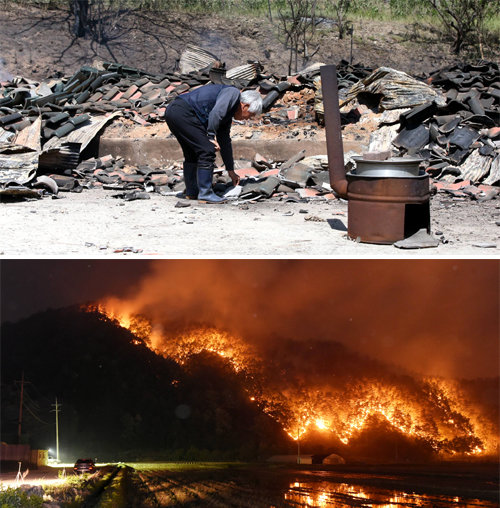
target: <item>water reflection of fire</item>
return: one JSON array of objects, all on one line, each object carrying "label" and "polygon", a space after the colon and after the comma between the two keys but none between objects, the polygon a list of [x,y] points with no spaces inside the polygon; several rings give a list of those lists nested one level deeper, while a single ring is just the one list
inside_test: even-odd
[{"label": "water reflection of fire", "polygon": [[375,419],[386,422],[395,430],[408,437],[422,440],[435,451],[450,454],[478,455],[496,452],[497,440],[496,429],[483,418],[479,410],[463,394],[458,383],[450,380],[431,378],[418,379],[406,377],[407,383],[396,383],[394,379],[354,378],[337,386],[326,380],[310,382],[306,385],[295,378],[287,375],[276,375],[276,360],[271,366],[259,356],[260,353],[239,337],[211,328],[204,328],[169,336],[160,328],[154,327],[147,319],[108,305],[97,304],[87,307],[87,310],[97,312],[118,323],[134,334],[133,344],[145,344],[156,353],[172,359],[182,365],[192,356],[202,352],[211,352],[224,358],[232,367],[235,372],[244,374],[250,399],[259,405],[262,410],[278,421],[291,438],[298,440],[313,429],[327,433],[346,445],[368,426]]},{"label": "water reflection of fire", "polygon": [[284,495],[285,501],[297,506],[324,507],[333,506],[337,507],[360,506],[376,506],[382,508],[406,507],[449,506],[464,507],[471,506],[491,508],[497,504],[487,501],[474,500],[472,505],[468,500],[457,497],[439,496],[393,491],[370,486],[363,486],[344,483],[329,483],[323,482],[317,483],[295,482],[290,485],[288,490]]}]

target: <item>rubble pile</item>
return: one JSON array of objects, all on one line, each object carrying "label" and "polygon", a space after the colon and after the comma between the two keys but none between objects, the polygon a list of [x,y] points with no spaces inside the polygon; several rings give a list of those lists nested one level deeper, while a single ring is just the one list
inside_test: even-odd
[{"label": "rubble pile", "polygon": [[[210,82],[236,86],[241,89],[257,88],[264,97],[265,111],[287,90],[299,91],[305,88],[315,89],[316,84],[314,79],[319,73],[319,65],[312,66],[292,77],[263,74],[260,63],[254,62],[228,70],[219,67],[194,70],[188,74],[172,73],[152,75],[135,68],[113,63],[105,63],[102,70],[84,65],[74,76],[66,78],[54,78],[41,83],[18,77],[9,82],[2,83],[0,103],[0,141],[12,141],[17,133],[34,123],[38,116],[42,118],[41,133],[42,145],[52,137],[63,138],[75,129],[87,125],[92,115],[105,115],[119,110],[123,116],[143,125],[157,121],[162,121],[166,105],[178,95]],[[360,66],[351,66],[343,61],[339,67],[339,83],[346,88],[368,72]]]},{"label": "rubble pile", "polygon": [[[104,64],[102,69],[84,66],[72,76],[52,78],[41,83],[17,77],[8,82],[1,83],[0,112],[0,194],[33,197],[33,192],[23,188],[27,184],[38,185],[37,175],[47,174],[54,182],[40,185],[47,190],[54,188],[54,183],[63,181],[61,190],[78,191],[101,184],[106,188],[123,180],[118,174],[94,175],[89,179],[88,169],[95,171],[109,168],[92,167],[94,161],[79,166],[87,146],[105,125],[118,117],[128,119],[145,127],[163,119],[166,105],[178,95],[208,83],[218,83],[236,86],[241,89],[255,88],[263,95],[264,107],[263,124],[285,125],[297,119],[299,112],[306,121],[315,122],[314,94],[321,64],[310,66],[294,76],[280,76],[263,73],[263,67],[256,61],[227,70],[216,57],[199,48],[189,46],[181,59],[181,72],[153,75],[132,67],[111,63]],[[371,71],[360,65],[352,66],[344,61],[339,64],[339,83],[346,89]],[[169,173],[171,168],[152,168],[156,173],[171,177],[167,184],[171,189],[179,182]],[[139,170],[138,180],[145,177],[141,184],[148,184],[148,175],[141,175]],[[279,98],[283,98],[283,104],[273,110],[273,106]],[[149,184],[148,191],[154,191],[161,186]],[[56,179],[54,170],[62,175]],[[267,178],[268,174],[262,174],[259,179]],[[124,168],[116,167],[118,173]],[[285,161],[274,161],[275,165]]]},{"label": "rubble pile", "polygon": [[[146,75],[137,69],[115,64],[104,64],[105,69],[101,70],[86,66],[82,67],[76,74],[68,78],[53,79],[39,84],[23,78],[15,78],[12,82],[4,84],[4,98],[0,100],[0,127],[12,134],[20,131],[41,116],[42,120],[41,132],[42,144],[53,137],[61,139],[77,128],[86,126],[91,116],[104,115],[118,111],[125,117],[142,124],[162,119],[165,105],[180,93],[209,82],[209,77],[199,72],[188,76],[169,74],[158,76]],[[4,132],[1,138],[10,140],[11,136]]]},{"label": "rubble pile", "polygon": [[[427,84],[439,92],[437,96],[421,102],[421,104],[412,104],[413,94],[407,104],[400,102],[396,106],[407,106],[403,108],[386,108],[380,122],[380,128],[371,136],[369,151],[380,151],[391,150],[394,156],[415,155],[425,160],[426,171],[436,180],[449,183],[468,181],[473,184],[498,185],[500,181],[500,76],[498,65],[493,63],[484,63],[476,66],[469,65],[455,66],[434,72],[426,80]],[[387,96],[382,94],[381,105]],[[371,93],[380,93],[379,87]]]},{"label": "rubble pile", "polygon": [[500,184],[500,74],[498,64],[486,63],[477,66],[467,65],[451,67],[431,74],[429,80],[433,85],[446,91],[447,102],[445,107],[440,108],[428,124],[431,143],[429,147],[429,166],[427,170],[432,176],[450,182],[470,180],[475,183],[480,182],[491,185]]},{"label": "rubble pile", "polygon": [[[99,68],[85,66],[70,77],[57,76],[40,83],[19,77],[0,83],[0,195],[33,198],[48,192],[55,196],[59,190],[76,192],[97,187],[118,191],[123,199],[146,199],[151,191],[170,196],[183,190],[182,169],[178,163],[165,167],[129,166],[119,157],[89,158],[86,148],[104,127],[119,118],[144,126],[162,121],[167,104],[178,95],[208,83],[228,84],[242,89],[255,88],[263,95],[264,107],[263,124],[288,127],[300,117],[310,129],[324,123],[320,71],[321,64],[313,64],[292,77],[266,73],[259,62],[253,61],[228,70],[217,57],[195,46],[188,46],[181,58],[179,71],[155,75],[122,64],[108,63]],[[363,112],[380,111],[378,124],[370,139],[369,152],[390,152],[394,156],[416,155],[424,159],[426,169],[444,190],[458,182],[467,182],[469,187],[480,184],[494,186],[500,184],[500,79],[498,65],[486,62],[476,66],[458,66],[434,72],[425,79],[416,79],[390,68],[373,69],[343,61],[336,67],[343,124],[362,121]],[[242,179],[240,187],[232,189],[227,174],[220,170],[216,171],[216,189],[240,200],[276,199],[295,200],[332,198],[326,155],[306,159],[303,150],[288,160],[270,161],[257,154],[253,161],[236,161],[236,169]],[[354,101],[358,103],[350,110],[346,107]]]},{"label": "rubble pile", "polygon": [[182,190],[179,185],[182,181],[182,170],[180,166],[174,164],[165,168],[157,168],[146,165],[137,166],[128,166],[122,158],[108,155],[98,158],[90,158],[82,162],[76,167],[71,176],[67,175],[50,174],[49,177],[55,181],[60,189],[75,192],[80,192],[84,189],[101,187],[108,190],[121,191],[117,196],[128,201],[136,199],[149,199],[149,192],[169,192],[177,183],[178,191]]},{"label": "rubble pile", "polygon": [[241,200],[255,200],[272,198],[281,201],[289,201],[298,202],[302,200],[317,199],[328,200],[334,198],[329,180],[328,161],[326,156],[317,156],[305,157],[305,150],[302,150],[286,161],[271,161],[257,153],[250,164],[240,161],[236,161],[237,167],[236,171],[242,180],[239,185],[234,189],[230,187],[230,179],[224,174],[220,175],[215,187],[228,198],[237,198]]},{"label": "rubble pile", "polygon": [[[85,189],[101,188],[111,191],[118,191],[111,196],[129,201],[140,199],[150,199],[150,193],[155,192],[165,196],[181,195],[184,189],[182,165],[176,162],[166,167],[154,167],[147,165],[131,166],[126,164],[123,158],[107,155],[99,158],[90,158],[78,164],[76,168],[66,174],[50,173],[38,176],[31,182],[31,188],[11,185],[5,188],[1,195],[11,197],[40,198],[47,193],[56,198],[59,192],[81,192]],[[270,161],[257,153],[252,161],[239,160],[235,161],[235,170],[241,179],[240,185],[234,188],[226,172],[220,168],[215,170],[214,188],[229,199],[237,199],[241,201],[252,201],[271,198],[281,201],[292,201],[297,202],[305,198],[334,199],[329,183],[327,156],[306,157],[302,150],[287,161]]]}]

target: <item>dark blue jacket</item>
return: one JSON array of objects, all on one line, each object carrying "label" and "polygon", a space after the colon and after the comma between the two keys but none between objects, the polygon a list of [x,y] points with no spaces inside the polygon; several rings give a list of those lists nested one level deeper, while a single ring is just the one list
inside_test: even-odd
[{"label": "dark blue jacket", "polygon": [[210,84],[198,88],[179,97],[189,104],[204,127],[210,140],[217,138],[220,148],[221,155],[227,170],[233,170],[234,164],[230,135],[230,131],[232,120],[240,102],[240,91],[235,87],[226,85]]}]

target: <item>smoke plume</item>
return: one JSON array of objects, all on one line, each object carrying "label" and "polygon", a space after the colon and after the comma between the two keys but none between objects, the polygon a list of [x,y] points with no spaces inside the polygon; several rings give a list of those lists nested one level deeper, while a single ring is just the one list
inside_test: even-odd
[{"label": "smoke plume", "polygon": [[456,378],[498,375],[498,263],[494,261],[456,260],[437,261],[361,260],[167,260],[151,263],[151,270],[131,292],[122,298],[109,300],[105,305],[126,308],[128,312],[147,315],[154,323],[184,322],[188,327],[191,323],[202,322],[244,337],[255,345],[285,339],[335,341],[363,354],[423,375],[436,375]]}]

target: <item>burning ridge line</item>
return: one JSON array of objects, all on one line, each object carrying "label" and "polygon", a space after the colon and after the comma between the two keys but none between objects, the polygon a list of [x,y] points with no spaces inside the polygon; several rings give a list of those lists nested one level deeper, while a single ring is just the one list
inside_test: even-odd
[{"label": "burning ridge line", "polygon": [[248,382],[247,391],[250,399],[258,404],[261,410],[277,421],[293,440],[301,439],[308,431],[314,428],[330,433],[346,446],[367,427],[374,418],[388,422],[391,427],[408,437],[424,440],[437,453],[453,455],[478,455],[494,452],[497,440],[495,433],[485,425],[479,410],[469,406],[457,383],[447,380],[434,378],[416,379],[397,385],[395,379],[383,380],[366,377],[348,381],[337,387],[327,380],[316,380],[313,386],[305,384],[297,378],[275,374],[276,364],[271,362],[272,368],[260,357],[258,352],[241,338],[212,328],[198,329],[168,337],[145,317],[124,311],[114,310],[104,304],[93,304],[83,308],[88,312],[95,312],[129,330],[135,337],[133,344],[144,344],[156,353],[184,365],[191,357],[204,351],[219,355],[229,363],[236,373],[242,373]]}]

